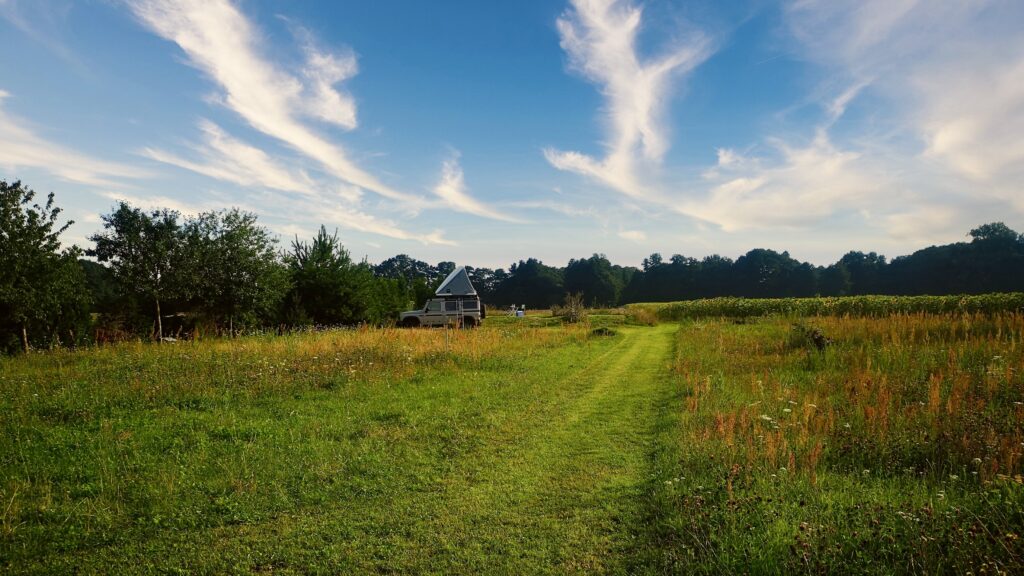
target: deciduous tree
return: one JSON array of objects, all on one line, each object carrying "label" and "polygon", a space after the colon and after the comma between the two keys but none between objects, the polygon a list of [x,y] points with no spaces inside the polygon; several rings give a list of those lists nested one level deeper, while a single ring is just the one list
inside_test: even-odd
[{"label": "deciduous tree", "polygon": [[165,209],[156,210],[147,213],[122,201],[111,214],[102,216],[105,231],[89,237],[96,247],[88,252],[102,262],[108,262],[123,289],[136,293],[153,301],[155,305],[156,325],[156,336],[159,342],[163,337],[161,309],[161,301],[185,295],[189,292],[189,285],[184,281],[191,273],[188,269],[190,263],[184,252],[178,212]]},{"label": "deciduous tree", "polygon": [[20,342],[22,348],[28,352],[32,335],[44,341],[62,329],[69,328],[87,316],[89,296],[81,269],[76,263],[81,251],[76,247],[62,249],[59,237],[73,222],[57,225],[61,209],[55,205],[53,192],[49,194],[44,204],[33,203],[36,193],[17,181],[11,184],[0,180],[0,346],[8,350],[13,342]]}]

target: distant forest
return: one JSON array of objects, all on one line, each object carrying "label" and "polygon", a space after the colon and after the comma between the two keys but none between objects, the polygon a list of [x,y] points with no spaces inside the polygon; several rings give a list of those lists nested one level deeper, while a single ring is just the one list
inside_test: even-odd
[{"label": "distant forest", "polygon": [[[571,260],[566,267],[551,267],[532,257],[512,265],[509,270],[466,267],[484,302],[499,304],[516,303],[542,309],[561,302],[567,293],[581,293],[588,305],[604,307],[639,302],[663,302],[727,296],[757,298],[860,295],[939,295],[1023,291],[1024,287],[1024,237],[1000,222],[981,225],[968,233],[969,241],[930,247],[890,260],[878,253],[851,251],[830,266],[817,266],[791,258],[789,253],[760,248],[751,250],[734,260],[717,254],[698,259],[675,254],[666,259],[657,252],[644,259],[641,268],[614,265],[602,254]],[[435,278],[451,264],[440,263],[431,276],[427,264],[402,255],[388,259],[375,267],[375,273],[382,277]]]},{"label": "distant forest", "polygon": [[[42,202],[23,184],[0,181],[0,352],[139,337],[161,339],[199,334],[234,335],[242,331],[291,328],[314,325],[388,324],[395,320],[399,311],[421,306],[439,283],[457,265],[453,262],[428,263],[400,254],[377,264],[353,260],[336,235],[324,227],[311,239],[294,238],[286,248],[250,213],[232,209],[187,216],[165,209],[145,211],[122,202],[102,217],[103,227],[89,238],[92,246],[62,248],[59,236],[71,223],[62,221],[52,193]],[[536,258],[521,260],[505,270],[466,266],[484,303],[495,308],[514,304],[543,309],[562,302],[568,294],[580,294],[587,306],[606,307],[636,302],[658,302],[729,296],[757,298],[881,294],[901,295],[948,294],[1024,291],[1024,237],[998,221],[970,230],[969,241],[931,247],[889,260],[875,253],[850,252],[830,266],[815,266],[770,249],[753,249],[734,260],[716,254],[700,259],[652,254],[638,267],[614,265],[602,254],[571,260],[563,267],[548,266]]]}]

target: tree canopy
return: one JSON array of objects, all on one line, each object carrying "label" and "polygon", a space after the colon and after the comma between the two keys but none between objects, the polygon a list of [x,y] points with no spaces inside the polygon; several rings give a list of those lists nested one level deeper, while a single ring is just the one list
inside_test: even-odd
[{"label": "tree canopy", "polygon": [[44,344],[55,341],[74,342],[80,335],[74,331],[86,319],[90,300],[83,273],[77,262],[80,252],[76,247],[62,249],[59,237],[73,222],[59,223],[60,208],[55,205],[54,193],[50,193],[44,203],[34,203],[35,192],[17,181],[10,184],[0,180],[0,348],[7,350],[18,347],[28,350],[32,342]]}]

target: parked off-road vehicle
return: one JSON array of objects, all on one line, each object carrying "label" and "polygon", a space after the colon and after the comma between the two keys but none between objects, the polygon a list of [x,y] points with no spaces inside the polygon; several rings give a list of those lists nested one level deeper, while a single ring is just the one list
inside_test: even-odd
[{"label": "parked off-road vehicle", "polygon": [[435,292],[436,298],[429,299],[423,309],[404,312],[400,313],[399,324],[404,327],[437,326],[477,327],[486,316],[486,311],[477,294],[464,267],[460,267],[447,276]]},{"label": "parked off-road vehicle", "polygon": [[417,310],[402,312],[400,316],[400,325],[406,327],[429,326],[441,326],[448,325],[460,327],[474,327],[479,325],[485,313],[478,297],[433,298],[428,301],[422,310]]}]

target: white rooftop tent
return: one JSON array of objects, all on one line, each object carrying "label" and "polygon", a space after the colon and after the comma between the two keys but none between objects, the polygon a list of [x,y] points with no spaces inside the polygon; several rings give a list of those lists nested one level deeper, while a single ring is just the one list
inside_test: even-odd
[{"label": "white rooftop tent", "polygon": [[465,267],[458,267],[448,275],[434,293],[438,296],[476,296],[477,293],[471,282]]}]

